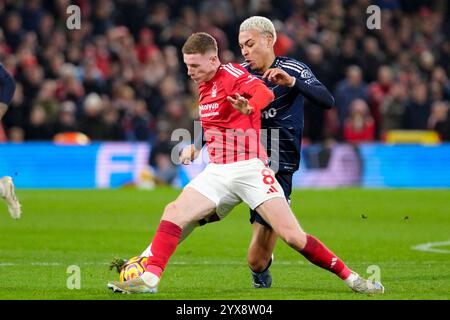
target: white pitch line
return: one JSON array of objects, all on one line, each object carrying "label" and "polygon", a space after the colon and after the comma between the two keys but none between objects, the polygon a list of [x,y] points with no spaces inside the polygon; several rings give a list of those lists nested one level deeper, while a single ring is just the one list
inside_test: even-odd
[{"label": "white pitch line", "polygon": [[433,247],[446,246],[450,246],[450,239],[449,241],[439,242],[433,242],[421,244],[411,247],[411,249],[420,251],[436,253],[450,254],[450,250],[446,249],[437,249]]},{"label": "white pitch line", "polygon": [[[0,262],[0,267],[21,266],[57,266],[80,265],[109,265],[109,263],[103,262],[91,262],[71,263],[49,262],[42,262],[20,263],[4,262]],[[205,260],[207,261],[174,261],[169,264],[176,265],[244,265],[247,263],[244,261],[232,261],[234,260],[226,261],[211,261]],[[276,264],[281,265],[303,265],[307,262],[301,261],[277,261]]]},{"label": "white pitch line", "polygon": [[[14,263],[12,262],[0,262],[0,267],[27,266],[52,266],[56,267],[60,266],[79,265],[77,266],[90,265],[94,265],[105,266],[110,264],[106,262],[89,262],[71,263],[49,262]],[[212,261],[207,260],[203,261],[173,261],[168,264],[175,265],[207,266],[210,265],[214,266],[217,265],[246,265],[245,261],[238,260],[218,261]],[[299,260],[299,261],[279,261],[274,262],[274,265],[299,266],[300,265],[313,266],[312,264],[306,261]],[[397,266],[406,265],[413,265],[417,264],[417,261],[380,261],[379,265],[393,265]],[[348,264],[362,266],[375,264],[375,261],[347,261]],[[446,263],[441,261],[421,261],[422,264],[439,264]],[[445,251],[444,249],[439,251]]]}]

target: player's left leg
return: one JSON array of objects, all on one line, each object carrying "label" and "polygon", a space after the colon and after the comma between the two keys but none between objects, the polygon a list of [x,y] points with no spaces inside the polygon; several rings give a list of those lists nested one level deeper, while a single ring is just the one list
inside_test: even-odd
[{"label": "player's left leg", "polygon": [[[179,241],[180,244],[183,241],[193,232],[196,227],[202,226],[208,223],[212,223],[220,220],[219,216],[215,213],[210,216],[210,217],[203,219],[200,221],[195,221],[190,223],[183,228]],[[152,244],[150,242],[150,245],[139,255],[142,257],[148,257],[152,256],[152,253],[151,248]]]},{"label": "player's left leg", "polygon": [[209,198],[197,190],[188,185],[182,191],[176,200],[166,205],[159,225],[153,238],[152,245],[152,251],[153,255],[148,259],[144,273],[138,277],[124,282],[112,281],[108,283],[108,287],[116,292],[135,293],[156,293],[161,276],[169,260],[177,248],[182,231],[182,229],[194,221],[199,221],[207,217],[216,210],[218,201],[213,197]]},{"label": "player's left leg", "polygon": [[[197,227],[202,226],[207,223],[215,222],[221,220],[215,212],[211,217],[204,219],[200,221],[194,221],[185,226],[182,231],[179,241],[180,245]],[[121,270],[126,264],[127,259],[119,258],[114,258],[110,264],[110,270],[116,269],[119,274]],[[142,257],[147,257],[153,256],[152,249],[152,243],[150,243],[146,249],[139,255]]]},{"label": "player's left leg", "polygon": [[[201,225],[201,223],[197,221],[195,221],[186,225],[183,229],[179,240],[179,244],[184,240],[193,232],[195,228]],[[110,270],[115,269],[116,269],[118,273],[120,273],[122,268],[126,265],[127,259],[119,258],[115,258],[111,261],[110,266]],[[152,249],[152,243],[150,243],[146,249],[139,255],[142,257],[148,257],[146,258],[153,256]]]},{"label": "player's left leg", "polygon": [[19,219],[21,216],[21,206],[15,194],[15,189],[12,178],[10,176],[6,176],[0,179],[0,197],[5,200],[10,214],[13,219]]},{"label": "player's left leg", "polygon": [[276,234],[270,226],[256,222],[252,224],[253,231],[252,238],[249,246],[247,258],[248,258],[248,263],[251,271],[252,279],[252,283],[255,288],[270,288],[272,283],[272,277],[269,269],[272,262],[272,254],[276,244],[277,236]]},{"label": "player's left leg", "polygon": [[232,209],[242,201],[230,188],[230,182],[224,178],[228,175],[233,176],[233,171],[237,170],[232,164],[228,165],[223,165],[209,164],[205,170],[188,184],[174,202],[172,202],[166,206],[162,217],[153,239],[151,249],[152,253],[147,262],[144,273],[140,277],[123,282],[113,281],[108,283],[108,287],[114,291],[130,293],[155,293],[157,289],[161,276],[170,258],[173,254],[179,244],[182,230],[194,222],[202,220],[211,217],[215,212],[220,219],[224,218]]},{"label": "player's left leg", "polygon": [[[252,283],[255,288],[270,288],[272,283],[272,277],[269,269],[272,263],[274,249],[276,244],[277,236],[269,224],[254,210],[250,210],[250,221],[252,224],[253,232],[252,237],[248,251],[248,263],[251,271],[252,279]],[[289,172],[285,173],[278,172],[275,177],[284,192],[286,198],[290,203],[290,197],[292,190],[292,173]]]}]

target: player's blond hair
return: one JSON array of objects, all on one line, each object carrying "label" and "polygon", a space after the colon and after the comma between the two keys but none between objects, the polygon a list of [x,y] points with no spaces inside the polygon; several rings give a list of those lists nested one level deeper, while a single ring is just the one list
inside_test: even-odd
[{"label": "player's blond hair", "polygon": [[275,43],[277,38],[276,31],[274,25],[271,20],[265,17],[261,16],[252,16],[243,21],[240,26],[239,32],[251,30],[256,30],[262,34],[267,34],[271,35],[273,39],[273,43]]},{"label": "player's blond hair", "polygon": [[217,42],[214,37],[207,33],[203,32],[199,32],[193,34],[187,39],[182,48],[182,54],[204,54],[210,51],[212,51],[217,54],[218,50]]}]

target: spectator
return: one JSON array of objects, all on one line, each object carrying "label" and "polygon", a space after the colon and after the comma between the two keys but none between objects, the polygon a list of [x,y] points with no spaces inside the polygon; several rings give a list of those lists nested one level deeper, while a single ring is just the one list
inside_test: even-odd
[{"label": "spectator", "polygon": [[84,111],[80,125],[80,131],[88,136],[92,140],[104,140],[105,136],[106,127],[103,121],[102,116],[103,106],[103,102],[99,95],[95,93],[90,93],[86,98],[84,102]]},{"label": "spectator", "polygon": [[59,105],[56,96],[57,83],[53,80],[45,80],[42,85],[35,100],[39,103],[39,105],[43,107],[47,116],[49,122],[54,122],[57,116]]},{"label": "spectator", "polygon": [[[361,58],[360,66],[364,71],[364,82],[370,83],[378,79],[377,81],[386,80],[387,75],[385,74],[376,76],[379,71],[380,67],[384,61],[384,53],[380,50],[377,39],[371,36],[364,39],[363,48],[363,52]],[[380,76],[384,78],[380,80]]]},{"label": "spectator", "polygon": [[[3,125],[7,134],[13,131],[16,142],[30,136],[30,119],[45,119],[45,125],[58,131],[84,126],[99,139],[128,140],[146,140],[158,134],[158,122],[163,121],[186,128],[198,115],[195,99],[196,91],[191,90],[179,47],[193,31],[205,31],[211,33],[218,39],[221,59],[225,63],[241,58],[237,37],[239,23],[246,17],[253,14],[262,14],[272,19],[277,27],[279,43],[275,44],[281,54],[293,55],[306,60],[316,74],[335,94],[338,109],[324,112],[314,108],[305,108],[305,138],[314,141],[325,137],[340,138],[351,103],[357,99],[367,100],[376,125],[376,136],[389,129],[427,128],[428,111],[417,107],[414,88],[423,80],[429,105],[438,101],[450,101],[449,63],[450,45],[447,29],[449,22],[440,5],[421,10],[418,2],[398,1],[383,3],[382,29],[371,31],[365,27],[367,1],[300,1],[290,0],[278,2],[270,1],[183,1],[180,7],[176,1],[76,1],[82,11],[82,29],[67,31],[66,24],[68,1],[31,1],[7,1],[0,11],[0,60],[14,77],[20,92],[5,117]],[[102,106],[93,118],[85,114],[84,103],[92,92],[101,96]],[[124,87],[132,94],[125,98],[121,95]],[[36,105],[44,108],[45,118],[39,110],[34,110]],[[72,108],[66,106],[69,101],[73,102]],[[368,91],[364,79],[370,83]],[[147,130],[148,123],[155,127]]]},{"label": "spectator", "polygon": [[[228,39],[224,31],[212,24],[210,17],[207,13],[203,13],[199,15],[198,27],[197,25],[198,30],[194,30],[197,31],[201,30],[208,33],[213,36],[216,40],[218,45],[219,55],[222,55],[223,51],[228,49],[229,47]],[[175,47],[181,49],[182,45],[189,35],[190,34],[186,34],[181,40],[180,38],[180,43]]]},{"label": "spectator", "polygon": [[8,130],[8,134],[9,142],[14,143],[20,143],[24,142],[25,138],[25,130],[20,127],[14,126],[16,127],[12,127]]},{"label": "spectator", "polygon": [[382,65],[378,70],[377,81],[369,85],[368,91],[368,95],[370,110],[375,122],[376,128],[376,136],[379,137],[379,131],[382,125],[381,120],[381,115],[380,108],[381,104],[385,98],[390,92],[393,85],[393,72],[391,67],[386,65]]},{"label": "spectator", "polygon": [[340,46],[340,51],[337,57],[336,62],[337,62],[336,69],[338,79],[341,79],[345,77],[349,66],[354,66],[359,64],[358,53],[355,41],[351,36],[344,37]]},{"label": "spectator", "polygon": [[22,29],[22,19],[18,13],[13,11],[8,13],[5,23],[4,28],[4,34],[7,45],[14,51],[16,51],[21,43],[25,33],[24,29]]},{"label": "spectator", "polygon": [[275,19],[274,24],[277,34],[277,40],[274,46],[274,49],[275,55],[280,56],[286,56],[291,54],[294,48],[294,42],[286,33],[284,29],[285,29],[283,24],[280,20],[276,20]]},{"label": "spectator", "polygon": [[132,108],[124,118],[124,129],[127,141],[143,141],[150,142],[154,140],[154,126],[155,128],[154,120],[147,108],[146,104],[144,100],[138,100],[133,104]]},{"label": "spectator", "polygon": [[32,107],[33,102],[37,95],[44,80],[44,75],[42,67],[38,65],[35,59],[30,57],[30,60],[23,62],[20,67],[20,72],[23,77],[18,76],[23,88],[25,116],[26,115],[28,119]]},{"label": "spectator", "polygon": [[433,102],[432,108],[432,112],[428,120],[428,129],[436,131],[439,135],[441,140],[450,141],[450,116],[449,118],[450,112],[449,113],[450,107],[448,102],[441,101]]},{"label": "spectator", "polygon": [[104,131],[103,139],[110,141],[120,141],[125,139],[125,134],[123,129],[120,123],[120,116],[118,110],[109,106],[103,113]]},{"label": "spectator", "polygon": [[49,13],[44,12],[39,22],[39,27],[37,31],[36,31],[38,36],[39,42],[40,43],[44,46],[48,45],[51,41],[52,33],[55,28],[55,24],[54,17]]},{"label": "spectator", "polygon": [[96,0],[94,5],[92,18],[93,28],[93,34],[95,35],[100,34],[104,34],[107,30],[113,26],[112,15],[114,9],[114,5],[112,1],[104,0]]},{"label": "spectator", "polygon": [[166,103],[164,112],[162,114],[162,118],[166,117],[167,119],[171,119],[170,128],[171,132],[179,128],[186,129],[191,129],[192,125],[192,120],[188,118],[187,107],[183,104],[182,100],[174,98],[175,99],[171,99]]},{"label": "spectator", "polygon": [[24,7],[21,11],[21,16],[23,23],[23,28],[28,31],[32,31],[37,32],[39,29],[40,22],[42,18],[43,14],[43,12],[40,6],[39,0],[28,0],[27,2],[26,0]]},{"label": "spectator", "polygon": [[344,140],[351,143],[369,142],[375,140],[375,125],[374,120],[370,114],[369,108],[367,104],[364,100],[360,99],[355,99],[350,106],[349,115],[345,120],[344,131]]},{"label": "spectator", "polygon": [[428,121],[430,114],[430,103],[428,99],[428,88],[424,82],[419,82],[413,86],[412,90],[412,99],[407,103],[404,115],[404,129],[422,130],[427,130]]},{"label": "spectator", "polygon": [[338,115],[341,128],[343,128],[345,120],[349,112],[350,106],[353,101],[357,99],[362,99],[367,101],[367,88],[366,84],[362,79],[362,72],[360,68],[355,65],[351,65],[347,70],[346,79],[338,83],[335,93],[335,98]]},{"label": "spectator", "polygon": [[[441,66],[438,66],[434,68],[431,79],[431,85],[435,84],[436,86],[440,88],[441,94],[440,98],[450,101],[450,81],[446,73],[445,69]],[[440,100],[438,99],[432,99],[435,100]]]},{"label": "spectator", "polygon": [[71,132],[75,132],[79,131],[79,126],[76,117],[76,104],[72,101],[66,101],[61,104],[60,110],[55,124],[55,134],[60,133]]},{"label": "spectator", "polygon": [[396,83],[392,88],[390,94],[386,96],[381,105],[380,110],[382,119],[381,124],[382,122],[381,131],[382,135],[390,130],[401,129],[403,128],[403,116],[405,111],[406,105],[407,95],[407,91],[405,87],[402,83]]},{"label": "spectator", "polygon": [[155,171],[155,178],[157,183],[164,184],[171,184],[177,176],[177,170],[175,165],[171,158],[172,151],[175,145],[170,141],[170,137],[169,124],[162,120],[159,124],[158,136],[151,151],[149,161],[150,166],[152,166]]},{"label": "spectator", "polygon": [[152,59],[155,54],[160,51],[154,42],[154,35],[152,31],[148,28],[142,28],[139,34],[139,41],[136,47],[136,52],[138,59],[141,64],[145,64]]},{"label": "spectator", "polygon": [[47,115],[45,111],[45,108],[38,104],[36,104],[32,109],[30,116],[29,122],[26,128],[25,132],[25,136],[26,140],[31,140],[40,141],[51,140],[54,132],[48,120]]}]

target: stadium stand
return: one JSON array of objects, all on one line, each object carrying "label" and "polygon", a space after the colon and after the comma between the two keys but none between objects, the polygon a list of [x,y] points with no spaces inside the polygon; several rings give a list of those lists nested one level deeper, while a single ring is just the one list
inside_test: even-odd
[{"label": "stadium stand", "polygon": [[[450,139],[449,101],[450,97],[450,17],[448,3],[444,1],[381,1],[356,0],[320,1],[257,0],[217,1],[170,0],[162,1],[87,1],[45,0],[13,1],[7,0],[0,3],[0,61],[16,80],[17,90],[0,129],[0,140],[13,142],[51,140],[58,134],[66,132],[82,132],[92,141],[144,141],[155,143],[161,129],[170,132],[177,127],[192,130],[192,120],[197,118],[195,89],[187,78],[179,47],[193,31],[206,31],[217,37],[222,62],[241,61],[237,38],[239,22],[251,15],[264,15],[273,20],[279,33],[276,54],[292,56],[307,63],[315,74],[336,95],[337,107],[330,111],[306,107],[304,138],[313,144],[331,138],[337,141],[366,142],[381,140],[389,130],[435,130],[444,141]],[[366,9],[371,3],[381,7],[382,29],[369,30],[366,26]],[[67,7],[71,2],[81,8],[81,30],[67,30]]]}]

